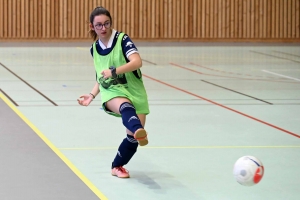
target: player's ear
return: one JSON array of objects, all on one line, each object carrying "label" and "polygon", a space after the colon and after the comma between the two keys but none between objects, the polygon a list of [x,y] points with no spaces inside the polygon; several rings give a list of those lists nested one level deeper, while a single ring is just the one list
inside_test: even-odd
[{"label": "player's ear", "polygon": [[94,30],[94,27],[92,23],[90,23],[89,26],[91,30]]}]

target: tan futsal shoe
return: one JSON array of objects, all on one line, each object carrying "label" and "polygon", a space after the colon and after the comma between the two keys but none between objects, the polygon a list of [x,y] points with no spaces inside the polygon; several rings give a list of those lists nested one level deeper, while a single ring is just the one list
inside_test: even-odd
[{"label": "tan futsal shoe", "polygon": [[128,170],[127,170],[121,166],[119,167],[114,167],[111,172],[111,173],[113,176],[117,176],[119,178],[128,178],[130,177],[129,174]]},{"label": "tan futsal shoe", "polygon": [[134,137],[138,142],[140,146],[144,146],[148,144],[147,133],[145,130],[146,129],[141,129],[143,128],[139,129],[134,133]]}]

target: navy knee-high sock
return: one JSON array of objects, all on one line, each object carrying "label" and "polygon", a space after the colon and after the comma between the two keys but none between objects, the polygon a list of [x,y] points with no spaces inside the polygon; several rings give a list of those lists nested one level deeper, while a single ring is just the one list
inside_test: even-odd
[{"label": "navy knee-high sock", "polygon": [[139,128],[143,128],[143,127],[140,120],[139,119],[136,113],[136,111],[134,107],[131,103],[125,102],[121,104],[119,110],[121,114],[123,123],[125,127],[133,133],[135,133]]},{"label": "navy knee-high sock", "polygon": [[123,166],[127,164],[133,156],[137,150],[138,144],[137,140],[135,140],[133,136],[129,135],[127,135],[127,137],[123,140],[118,149],[117,155],[116,156],[112,164],[112,168],[117,167]]}]

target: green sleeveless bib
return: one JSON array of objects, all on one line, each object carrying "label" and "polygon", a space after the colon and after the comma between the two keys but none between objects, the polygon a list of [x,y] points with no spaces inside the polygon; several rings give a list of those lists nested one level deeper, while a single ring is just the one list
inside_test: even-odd
[{"label": "green sleeveless bib", "polygon": [[142,76],[140,70],[133,72],[128,72],[124,74],[119,74],[116,79],[112,78],[107,79],[103,79],[101,72],[106,69],[109,69],[110,66],[118,67],[126,64],[127,62],[124,56],[121,43],[124,33],[120,33],[117,39],[115,46],[113,46],[111,51],[106,55],[101,55],[97,53],[96,47],[96,43],[93,44],[93,53],[95,70],[97,75],[97,81],[99,85],[100,92],[102,104],[103,109],[109,114],[120,117],[120,115],[109,111],[105,108],[105,103],[111,99],[117,97],[124,97],[129,99],[136,109],[137,114],[149,114],[149,108],[147,94],[142,80]]}]

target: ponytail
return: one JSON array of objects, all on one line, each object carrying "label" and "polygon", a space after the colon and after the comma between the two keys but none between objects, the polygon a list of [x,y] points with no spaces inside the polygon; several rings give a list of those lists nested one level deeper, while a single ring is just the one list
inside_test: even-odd
[{"label": "ponytail", "polygon": [[95,31],[95,30],[90,29],[88,33],[89,33],[90,37],[94,40],[92,41],[96,41],[98,36],[96,32]]}]

